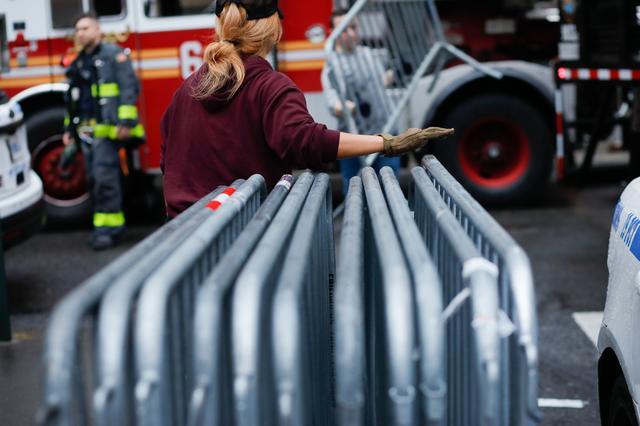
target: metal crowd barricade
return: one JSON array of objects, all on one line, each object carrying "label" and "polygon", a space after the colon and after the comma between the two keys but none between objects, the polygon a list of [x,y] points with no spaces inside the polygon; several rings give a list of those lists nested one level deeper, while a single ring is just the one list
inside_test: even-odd
[{"label": "metal crowd barricade", "polygon": [[311,424],[328,425],[333,422],[332,344],[331,301],[335,276],[335,266],[331,196],[328,174],[320,174],[311,188],[290,242],[274,296],[271,341],[277,401],[277,425],[301,425]]},{"label": "metal crowd barricade", "polygon": [[417,326],[420,360],[420,384],[419,388],[422,398],[423,424],[432,425],[444,424],[446,389],[444,366],[445,366],[445,334],[443,317],[443,300],[441,284],[436,267],[426,248],[395,175],[388,166],[380,171],[381,178],[389,208],[394,220],[400,242],[403,247],[414,286]]},{"label": "metal crowd barricade", "polygon": [[366,197],[367,215],[365,233],[366,237],[365,246],[365,293],[366,317],[372,320],[366,325],[371,338],[368,343],[369,360],[366,389],[366,393],[370,396],[366,424],[401,425],[405,426],[416,425],[417,392],[416,387],[416,360],[414,356],[416,345],[416,331],[411,280],[397,235],[375,171],[371,168],[366,168],[361,171]]},{"label": "metal crowd barricade", "polygon": [[[96,378],[96,372],[85,364],[80,344],[93,338],[92,332],[97,318],[98,306],[104,293],[121,274],[139,262],[156,246],[168,241],[179,242],[198,222],[198,217],[205,204],[222,192],[226,187],[219,187],[173,220],[149,236],[75,289],[55,307],[50,319],[45,338],[43,354],[43,401],[37,416],[37,424],[42,425],[87,425],[91,416],[91,407],[86,400],[86,395],[92,392],[87,388]],[[92,357],[96,355],[95,351],[90,351]]]},{"label": "metal crowd barricade", "polygon": [[[433,73],[432,88],[449,57],[453,56],[465,62],[481,72],[496,78],[502,78],[500,73],[479,63],[446,41],[434,0],[358,0],[331,34],[325,44],[328,72],[324,90],[333,89],[338,93],[351,133],[390,133],[394,129],[403,110],[414,93],[421,79],[428,73]],[[362,78],[367,83],[359,87],[355,82],[355,78]],[[366,164],[371,166],[377,154],[367,157]],[[347,106],[347,101],[353,102],[355,106],[352,112]]]},{"label": "metal crowd barricade", "polygon": [[[97,424],[105,425],[133,423],[134,413],[133,391],[135,384],[135,373],[133,368],[132,325],[134,308],[139,294],[146,281],[174,252],[176,248],[187,242],[194,232],[199,232],[205,224],[212,222],[218,223],[220,214],[201,205],[199,211],[191,222],[192,226],[172,239],[168,239],[150,248],[145,256],[135,265],[120,273],[102,299],[97,327],[97,369],[98,373],[97,386],[94,396],[94,407]],[[256,176],[245,182],[240,180],[231,187],[241,193],[260,185],[261,178]],[[226,190],[220,196],[226,198],[231,190]],[[205,202],[210,202],[212,198],[206,198]]]},{"label": "metal crowd barricade", "polygon": [[351,179],[345,203],[345,212],[342,225],[334,297],[334,331],[335,345],[334,360],[335,378],[336,424],[342,426],[364,426],[365,414],[365,374],[366,366],[364,296],[364,228],[365,224],[363,190],[361,178],[357,176]]},{"label": "metal crowd barricade", "polygon": [[137,383],[135,388],[136,412],[139,425],[174,425],[187,423],[187,408],[193,386],[193,345],[191,329],[195,307],[195,297],[199,286],[254,215],[260,206],[266,194],[265,180],[259,175],[253,175],[236,191],[179,246],[158,267],[145,281],[139,297],[135,319],[133,344],[134,348]]},{"label": "metal crowd barricade", "polygon": [[236,426],[273,425],[276,421],[276,402],[270,329],[272,316],[271,307],[277,279],[282,267],[285,251],[305,200],[314,180],[312,173],[302,173],[297,180],[281,208],[243,268],[237,279],[231,301],[231,331],[233,370],[234,417]]},{"label": "metal crowd barricade", "polygon": [[501,343],[502,355],[501,360],[500,425],[533,425],[539,423],[541,416],[537,404],[538,328],[532,272],[529,260],[526,254],[507,232],[494,220],[449,173],[435,157],[427,156],[422,160],[422,165],[440,193],[445,202],[453,212],[484,257],[498,265],[499,271],[500,307],[514,323],[516,328],[515,333]]},{"label": "metal crowd barricade", "polygon": [[[133,346],[132,331],[134,314],[137,310],[136,303],[140,292],[146,281],[160,266],[168,261],[176,250],[213,223],[226,223],[229,219],[221,216],[217,211],[201,206],[199,212],[194,216],[193,225],[174,239],[168,239],[150,248],[145,256],[135,265],[122,272],[104,295],[100,308],[100,315],[98,321],[97,345],[98,349],[97,363],[98,377],[94,398],[94,404],[96,423],[101,425],[124,424],[134,424],[134,401],[135,371],[133,367]],[[238,182],[232,188],[239,194],[251,191],[260,192],[256,187],[264,191],[262,177],[254,176],[247,181]],[[226,199],[233,190],[227,190],[215,199]],[[209,203],[211,198],[204,200]]]},{"label": "metal crowd barricade", "polygon": [[[500,356],[498,328],[499,302],[496,265],[483,258],[441,198],[424,169],[417,167],[412,170],[413,181],[410,201],[414,211],[415,220],[436,263],[443,286],[444,300],[448,305],[443,315],[447,320],[447,356],[446,363],[447,385],[447,411],[445,425],[494,425],[498,420],[498,396],[500,365]],[[468,296],[471,303],[464,303]]]},{"label": "metal crowd barricade", "polygon": [[228,325],[231,313],[228,308],[234,281],[281,206],[291,187],[293,180],[292,176],[285,174],[269,195],[251,221],[209,275],[198,292],[193,327],[194,356],[193,365],[194,388],[192,393],[188,425],[199,426],[218,424],[229,425],[233,424],[233,394],[231,380],[232,367],[230,349],[231,345]]}]

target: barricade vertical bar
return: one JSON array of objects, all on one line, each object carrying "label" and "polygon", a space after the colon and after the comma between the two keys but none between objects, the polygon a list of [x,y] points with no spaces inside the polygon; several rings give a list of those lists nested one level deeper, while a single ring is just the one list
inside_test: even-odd
[{"label": "barricade vertical bar", "polygon": [[189,426],[201,426],[214,424],[227,425],[233,424],[232,409],[231,363],[229,330],[224,325],[229,322],[230,314],[228,307],[233,283],[248,258],[281,206],[291,187],[294,178],[290,175],[285,175],[278,183],[249,223],[207,278],[198,292],[193,326],[194,356],[193,366],[195,386],[191,398],[189,421]]},{"label": "barricade vertical bar", "polygon": [[444,375],[445,336],[444,325],[442,318],[443,304],[442,289],[436,268],[420,236],[420,231],[415,223],[392,169],[385,167],[380,172],[385,193],[412,276],[414,286],[416,315],[417,321],[421,362],[420,390],[423,401],[423,415],[428,425],[439,425],[444,421],[446,386]]},{"label": "barricade vertical bar", "polygon": [[326,209],[329,195],[329,176],[321,173],[316,178],[311,188],[290,242],[274,296],[271,330],[271,348],[273,355],[277,401],[277,424],[282,425],[330,424],[333,418],[332,405],[330,342],[330,286],[334,272],[333,257],[329,254],[333,249],[327,238],[332,226],[324,219],[331,209]]},{"label": "barricade vertical bar", "polygon": [[528,256],[513,239],[471,196],[446,170],[434,156],[426,156],[421,163],[450,209],[457,212],[458,221],[466,224],[467,233],[473,236],[477,247],[482,247],[484,256],[498,265],[500,273],[499,277],[501,308],[515,325],[515,334],[502,341],[501,384],[502,417],[501,424],[521,424],[534,425],[540,421],[541,415],[537,406],[538,366],[538,328],[532,272]]},{"label": "barricade vertical bar", "polygon": [[237,426],[252,426],[258,424],[270,426],[276,422],[274,389],[270,337],[268,329],[271,323],[271,305],[276,277],[282,265],[284,251],[314,178],[310,173],[303,173],[297,180],[284,203],[237,279],[231,302],[232,309],[231,328],[233,363],[233,384],[235,421]]},{"label": "barricade vertical bar", "polygon": [[366,330],[364,314],[364,220],[364,207],[362,181],[358,176],[351,178],[345,204],[346,205],[340,241],[335,292],[334,313],[335,321],[334,325],[335,347],[334,357],[336,380],[335,384],[336,400],[336,423],[340,426],[364,426],[365,414],[365,378],[366,362],[365,358]]},{"label": "barricade vertical bar", "polygon": [[78,424],[75,405],[78,400],[76,380],[83,382],[88,378],[82,377],[76,379],[78,360],[78,348],[77,343],[80,338],[81,323],[85,317],[92,318],[102,295],[123,270],[127,270],[158,244],[174,236],[187,225],[209,200],[226,189],[222,186],[211,193],[208,199],[204,198],[159,230],[150,235],[130,250],[75,289],[56,306],[50,319],[45,338],[43,356],[43,400],[37,415],[37,423],[41,425],[67,425]]},{"label": "barricade vertical bar", "polygon": [[390,215],[374,170],[368,166],[361,171],[365,191],[373,239],[371,248],[375,253],[375,260],[378,264],[380,289],[372,289],[377,332],[382,336],[374,345],[383,348],[384,360],[381,365],[382,380],[378,389],[382,391],[382,417],[379,424],[406,425],[414,425],[416,420],[416,391],[415,386],[416,374],[413,353],[415,346],[415,333],[411,283]]}]

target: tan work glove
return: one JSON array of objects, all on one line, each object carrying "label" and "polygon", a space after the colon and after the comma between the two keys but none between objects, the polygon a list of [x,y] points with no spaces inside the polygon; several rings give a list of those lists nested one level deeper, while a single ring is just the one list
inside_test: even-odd
[{"label": "tan work glove", "polygon": [[454,129],[450,129],[435,127],[430,127],[425,129],[411,128],[396,137],[388,134],[377,134],[383,138],[384,150],[385,156],[396,156],[419,149],[425,145],[430,140],[446,137],[454,134]]}]

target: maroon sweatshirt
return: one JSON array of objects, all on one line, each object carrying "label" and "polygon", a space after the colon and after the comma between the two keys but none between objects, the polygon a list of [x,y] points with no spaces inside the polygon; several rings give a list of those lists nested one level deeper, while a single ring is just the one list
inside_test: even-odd
[{"label": "maroon sweatshirt", "polygon": [[336,159],[340,133],[315,122],[309,114],[303,94],[288,77],[274,70],[266,60],[257,56],[250,56],[244,60],[246,77],[239,91],[230,100],[227,93],[216,94],[204,100],[195,100],[190,90],[207,69],[205,64],[185,81],[177,91],[162,119],[161,130],[163,140],[161,166],[164,176],[164,195],[168,217],[175,216],[220,185],[229,185],[234,179],[246,178],[258,172],[265,178],[268,188],[272,188],[283,174],[290,173],[293,168],[319,168],[322,164]]}]

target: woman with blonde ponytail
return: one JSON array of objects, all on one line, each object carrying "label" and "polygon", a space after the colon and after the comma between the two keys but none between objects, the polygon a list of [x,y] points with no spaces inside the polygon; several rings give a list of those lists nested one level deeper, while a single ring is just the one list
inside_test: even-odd
[{"label": "woman with blonde ponytail", "polygon": [[216,7],[218,22],[216,39],[205,48],[203,65],[186,80],[177,91],[161,122],[161,130],[163,139],[161,165],[164,176],[164,194],[168,217],[172,218],[218,186],[258,173],[264,177],[269,187],[273,186],[283,174],[290,173],[293,168],[319,168],[322,164],[338,159],[378,153],[394,156],[420,148],[429,140],[451,134],[453,129],[410,129],[398,136],[382,135],[358,135],[338,132],[314,121],[307,110],[304,95],[288,77],[273,70],[266,58],[283,36],[277,0],[218,0]]}]

